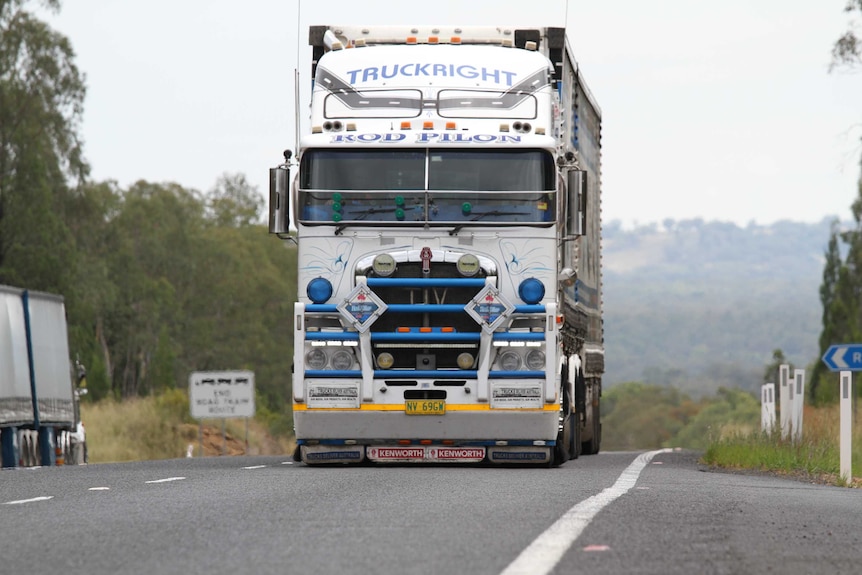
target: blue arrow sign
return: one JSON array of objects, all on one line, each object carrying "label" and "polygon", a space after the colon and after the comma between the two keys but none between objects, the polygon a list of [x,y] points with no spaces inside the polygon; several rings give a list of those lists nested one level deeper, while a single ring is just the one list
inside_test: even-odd
[{"label": "blue arrow sign", "polygon": [[822,360],[827,367],[832,371],[862,371],[862,344],[837,344],[830,347],[823,355]]}]

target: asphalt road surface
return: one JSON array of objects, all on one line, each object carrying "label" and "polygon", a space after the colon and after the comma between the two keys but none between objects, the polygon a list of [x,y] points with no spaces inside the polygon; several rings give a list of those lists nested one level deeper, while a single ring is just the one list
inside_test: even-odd
[{"label": "asphalt road surface", "polygon": [[53,573],[65,575],[131,573],[162,574],[412,574],[661,574],[862,573],[862,493],[858,490],[817,485],[766,476],[705,472],[693,452],[607,453],[571,461],[559,469],[455,467],[308,467],[283,457],[227,457],[0,471],[0,574]]}]

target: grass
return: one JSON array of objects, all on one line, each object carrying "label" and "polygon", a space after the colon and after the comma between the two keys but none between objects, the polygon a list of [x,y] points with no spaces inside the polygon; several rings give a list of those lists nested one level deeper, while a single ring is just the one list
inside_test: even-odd
[{"label": "grass", "polygon": [[782,439],[779,432],[769,434],[758,431],[741,432],[726,434],[711,443],[703,457],[703,462],[709,465],[733,469],[751,469],[789,475],[804,478],[812,481],[844,486],[862,487],[862,426],[859,422],[859,418],[854,416],[854,427],[852,441],[851,470],[852,478],[841,478],[840,473],[839,428],[840,422],[838,404],[817,408],[805,406],[802,438],[798,443]]},{"label": "grass", "polygon": [[[125,401],[105,400],[95,403],[81,403],[82,420],[86,428],[89,463],[137,461],[186,457],[191,444],[195,456],[200,456],[199,423],[190,418],[187,395],[175,389],[160,396],[130,399]],[[268,432],[265,424],[254,419],[248,419],[248,443],[246,447],[246,421],[242,419],[226,419],[227,455],[246,454],[292,454],[293,444],[290,439],[272,437]],[[215,456],[221,454],[223,443],[221,431],[221,420],[206,420],[203,427],[204,455]]]}]

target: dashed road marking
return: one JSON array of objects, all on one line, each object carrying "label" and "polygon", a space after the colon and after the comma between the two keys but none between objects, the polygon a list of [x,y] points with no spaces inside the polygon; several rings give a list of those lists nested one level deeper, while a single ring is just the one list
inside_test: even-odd
[{"label": "dashed road marking", "polygon": [[144,482],[148,484],[153,484],[164,483],[182,480],[187,479],[184,477],[169,477],[171,478],[167,478],[161,479],[148,481]]},{"label": "dashed road marking", "polygon": [[93,487],[89,488],[89,491],[105,491],[110,490],[110,487],[106,487],[102,486],[103,487]]},{"label": "dashed road marking", "polygon": [[42,497],[37,497],[29,499],[10,501],[3,503],[9,505],[14,505],[23,504],[42,501],[53,499],[53,496],[40,496]]},{"label": "dashed road marking", "polygon": [[250,466],[242,467],[242,469],[249,470],[260,469],[265,468],[268,466],[266,465],[257,465],[255,466]]}]

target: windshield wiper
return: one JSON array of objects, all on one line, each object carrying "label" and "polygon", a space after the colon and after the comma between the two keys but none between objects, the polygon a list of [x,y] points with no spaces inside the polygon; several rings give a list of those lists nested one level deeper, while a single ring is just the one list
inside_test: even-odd
[{"label": "windshield wiper", "polygon": [[[351,221],[357,221],[365,219],[368,216],[374,214],[388,212],[393,212],[398,208],[392,207],[370,207],[351,215]],[[350,223],[344,223],[337,226],[334,232],[335,235],[339,235]]]},{"label": "windshield wiper", "polygon": [[491,211],[485,212],[478,214],[471,218],[469,222],[456,225],[453,229],[449,231],[449,235],[452,236],[456,235],[462,228],[470,224],[470,222],[474,222],[482,219],[488,216],[500,216],[523,215],[528,215],[532,212],[526,211],[513,211],[493,210]]}]

